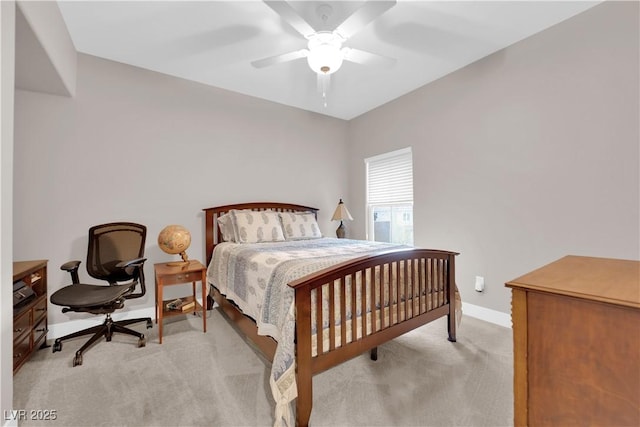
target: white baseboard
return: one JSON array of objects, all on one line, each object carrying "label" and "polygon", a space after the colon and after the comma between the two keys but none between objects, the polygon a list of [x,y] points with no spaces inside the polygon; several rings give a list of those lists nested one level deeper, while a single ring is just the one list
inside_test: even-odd
[{"label": "white baseboard", "polygon": [[[96,316],[86,319],[80,319],[54,324],[49,324],[48,327],[47,339],[55,339],[80,330],[101,324],[104,320],[104,316]],[[113,321],[121,320],[145,317],[150,317],[152,320],[155,319],[155,307],[148,307],[146,308],[123,312],[117,312],[112,315]]]},{"label": "white baseboard", "polygon": [[[463,302],[462,305],[463,315],[472,317],[508,328],[512,327],[511,317],[510,314]],[[93,326],[101,324],[104,319],[102,316],[95,316],[95,318],[81,319],[54,324],[50,324],[47,339],[53,339]],[[155,307],[149,307],[120,313],[116,312],[112,316],[114,320],[121,320],[133,318],[148,317],[155,318]]]},{"label": "white baseboard", "polygon": [[462,303],[462,310],[464,315],[476,318],[508,328],[512,328],[512,323],[510,314],[463,302]]}]

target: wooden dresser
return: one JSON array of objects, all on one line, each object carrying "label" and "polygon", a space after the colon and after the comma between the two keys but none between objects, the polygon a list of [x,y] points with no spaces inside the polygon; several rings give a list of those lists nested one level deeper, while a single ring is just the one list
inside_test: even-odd
[{"label": "wooden dresser", "polygon": [[624,260],[571,256],[567,256],[507,283],[512,290],[512,314],[514,345],[514,426],[640,426],[640,262]]},{"label": "wooden dresser", "polygon": [[13,323],[13,369],[14,375],[29,358],[35,350],[42,346],[46,346],[47,324],[47,260],[36,260],[34,261],[21,261],[13,263],[13,284],[20,282],[23,286],[31,289],[34,294],[23,303],[14,308]]}]

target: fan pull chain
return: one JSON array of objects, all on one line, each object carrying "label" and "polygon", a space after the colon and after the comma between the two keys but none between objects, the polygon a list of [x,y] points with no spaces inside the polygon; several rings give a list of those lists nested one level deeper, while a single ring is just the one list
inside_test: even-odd
[{"label": "fan pull chain", "polygon": [[327,99],[327,95],[329,87],[330,81],[330,76],[326,74],[321,74],[317,73],[317,83],[318,91],[322,94],[323,106],[326,108],[328,104]]}]

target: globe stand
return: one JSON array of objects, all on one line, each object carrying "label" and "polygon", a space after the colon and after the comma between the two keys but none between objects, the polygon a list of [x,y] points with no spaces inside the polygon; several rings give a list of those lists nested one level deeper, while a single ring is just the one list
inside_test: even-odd
[{"label": "globe stand", "polygon": [[188,259],[187,253],[183,251],[180,254],[182,261],[178,261],[170,262],[166,263],[167,266],[176,267],[185,267],[189,265],[192,261]]}]

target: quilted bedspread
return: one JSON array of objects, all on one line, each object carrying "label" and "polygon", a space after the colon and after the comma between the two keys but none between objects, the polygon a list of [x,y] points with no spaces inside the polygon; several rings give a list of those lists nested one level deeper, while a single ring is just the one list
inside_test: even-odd
[{"label": "quilted bedspread", "polygon": [[278,343],[272,366],[270,382],[276,405],[275,424],[294,425],[290,402],[296,398],[294,339],[295,327],[294,290],[286,285],[294,280],[339,263],[371,253],[402,247],[394,244],[367,241],[329,238],[320,238],[294,241],[249,244],[223,243],[217,245],[207,272],[208,282],[212,284],[228,299],[233,301],[247,315],[255,319],[258,329],[258,334],[272,336]]}]

